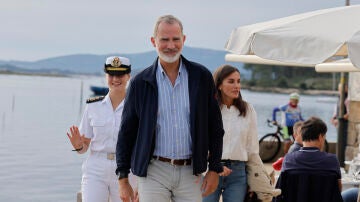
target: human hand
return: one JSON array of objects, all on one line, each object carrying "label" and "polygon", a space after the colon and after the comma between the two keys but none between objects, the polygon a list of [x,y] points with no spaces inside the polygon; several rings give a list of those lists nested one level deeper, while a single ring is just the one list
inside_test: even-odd
[{"label": "human hand", "polygon": [[343,118],[346,120],[348,120],[349,116],[349,114],[347,113],[345,114],[344,114]]},{"label": "human hand", "polygon": [[80,134],[79,130],[77,126],[74,126],[70,127],[70,135],[68,131],[67,134],[67,135],[71,143],[74,148],[75,149],[79,149],[83,147],[84,141],[84,135],[80,135]]},{"label": "human hand", "polygon": [[139,196],[138,191],[139,190],[135,189],[134,198],[134,202],[139,202]]},{"label": "human hand", "polygon": [[231,174],[232,170],[225,166],[223,166],[223,172],[219,173],[219,176],[227,176]]},{"label": "human hand", "polygon": [[209,195],[214,192],[217,188],[219,180],[219,176],[216,172],[212,171],[208,171],[205,176],[203,180],[203,182],[201,188],[202,192],[202,196],[205,197]]},{"label": "human hand", "polygon": [[139,202],[135,200],[138,199],[137,190],[134,195],[134,192],[128,180],[128,178],[124,178],[119,180],[119,187],[120,199],[124,202]]},{"label": "human hand", "polygon": [[333,124],[336,128],[338,124],[338,119],[336,118],[332,118],[331,120],[332,126]]}]

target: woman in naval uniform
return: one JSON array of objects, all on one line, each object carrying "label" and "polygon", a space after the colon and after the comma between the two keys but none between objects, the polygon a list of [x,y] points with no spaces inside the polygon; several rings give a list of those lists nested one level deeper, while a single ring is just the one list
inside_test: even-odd
[{"label": "woman in naval uniform", "polygon": [[126,92],[126,85],[130,78],[131,66],[129,59],[123,57],[113,56],[107,58],[105,63],[104,70],[106,74],[106,78],[109,89],[109,93],[105,96],[96,97],[87,100],[87,104],[79,127],[75,126],[71,126],[67,135],[75,151],[82,154],[89,150],[91,151],[88,157],[83,163],[82,168],[83,173],[81,186],[82,196],[82,202],[89,202],[117,202],[121,201],[119,193],[118,178],[115,173],[116,167],[115,152],[122,114]]}]

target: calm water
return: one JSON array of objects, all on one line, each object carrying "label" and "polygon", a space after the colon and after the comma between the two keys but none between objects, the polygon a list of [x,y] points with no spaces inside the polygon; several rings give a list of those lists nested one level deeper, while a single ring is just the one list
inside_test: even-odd
[{"label": "calm water", "polygon": [[[72,147],[67,138],[66,133],[69,126],[79,123],[85,100],[91,95],[89,85],[104,85],[103,77],[93,77],[61,78],[27,76],[16,76],[0,75],[0,90],[1,94],[0,105],[0,201],[16,202],[21,201],[47,202],[52,201],[71,202],[76,201],[76,192],[80,189],[81,171],[81,163],[87,156],[79,155],[71,151]],[[243,90],[243,97],[253,104],[258,114],[258,125],[259,137],[276,129],[268,128],[266,124],[266,119],[271,117],[271,111],[273,107],[287,102],[289,96],[281,94],[251,92]],[[302,95],[300,103],[302,107],[304,118],[313,115],[321,117],[329,124],[328,140],[336,140],[336,131],[328,122],[332,114],[334,103],[321,103],[316,101],[320,98],[335,100],[335,97],[313,96]]]}]

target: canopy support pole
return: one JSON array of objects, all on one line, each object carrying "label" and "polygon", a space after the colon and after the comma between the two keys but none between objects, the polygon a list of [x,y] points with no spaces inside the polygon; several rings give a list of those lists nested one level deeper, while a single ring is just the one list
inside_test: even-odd
[{"label": "canopy support pole", "polygon": [[344,141],[345,137],[344,136],[348,134],[344,134],[344,128],[348,126],[345,126],[345,124],[344,114],[345,108],[344,101],[345,103],[345,73],[343,72],[341,72],[340,77],[340,87],[339,85],[340,91],[339,105],[338,108],[339,110],[338,117],[337,140],[337,150],[336,148],[337,157],[339,161],[341,167],[344,167],[345,153],[345,147],[346,142]]}]

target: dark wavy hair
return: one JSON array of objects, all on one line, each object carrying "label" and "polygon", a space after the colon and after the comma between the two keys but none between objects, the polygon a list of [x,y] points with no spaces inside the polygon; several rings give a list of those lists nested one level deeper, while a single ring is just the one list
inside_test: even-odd
[{"label": "dark wavy hair", "polygon": [[[234,72],[238,72],[240,75],[240,71],[237,68],[230,65],[223,65],[219,67],[218,67],[214,73],[213,77],[214,79],[216,90],[216,98],[220,107],[223,102],[222,101],[222,95],[220,89],[219,91],[219,86],[221,85],[225,78],[226,78],[231,74]],[[248,103],[242,99],[242,96],[240,91],[237,99],[234,99],[232,105],[233,105],[238,109],[240,113],[239,116],[246,116],[248,108]]]}]

